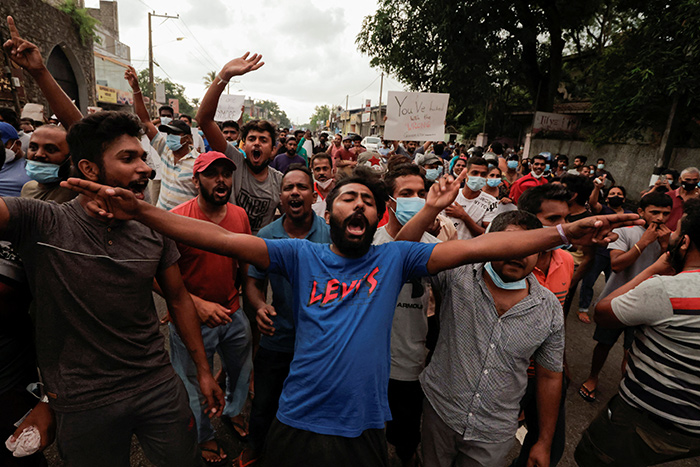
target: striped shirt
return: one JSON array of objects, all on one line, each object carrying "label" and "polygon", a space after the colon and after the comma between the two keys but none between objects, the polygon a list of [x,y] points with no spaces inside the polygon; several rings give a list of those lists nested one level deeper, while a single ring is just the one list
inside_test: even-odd
[{"label": "striped shirt", "polygon": [[442,298],[440,317],[440,332],[435,352],[429,365],[421,375],[420,380],[427,399],[443,421],[466,440],[492,443],[505,441],[513,437],[516,431],[521,399],[527,386],[527,368],[532,355],[538,364],[551,371],[561,372],[563,367],[564,337],[564,319],[559,302],[552,293],[540,285],[532,274],[527,276],[529,295],[499,317],[492,296],[483,279],[483,264],[475,264],[444,271],[432,278],[432,285]]},{"label": "striped shirt", "polygon": [[627,326],[641,326],[636,333],[625,375],[620,385],[620,395],[629,404],[670,422],[682,430],[700,435],[700,296],[700,270],[684,272],[674,276],[654,276],[627,293],[612,300],[612,309],[616,317]]},{"label": "striped shirt", "polygon": [[161,159],[161,187],[157,207],[167,210],[170,210],[194,198],[198,193],[192,180],[194,163],[199,154],[195,148],[176,162],[172,151],[167,147],[165,135],[159,131],[150,143],[159,154]]}]

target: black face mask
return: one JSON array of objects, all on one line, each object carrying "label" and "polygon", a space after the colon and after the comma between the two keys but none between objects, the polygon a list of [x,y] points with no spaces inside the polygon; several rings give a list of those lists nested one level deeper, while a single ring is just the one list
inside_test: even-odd
[{"label": "black face mask", "polygon": [[608,205],[613,208],[616,208],[622,206],[624,199],[623,197],[615,196],[611,196],[613,197],[608,197]]},{"label": "black face mask", "polygon": [[685,191],[692,191],[696,188],[698,184],[695,182],[681,182],[681,185]]},{"label": "black face mask", "polygon": [[262,172],[269,164],[269,160],[267,160],[260,165],[258,166],[253,165],[248,158],[245,158],[244,160],[246,164],[250,169],[253,173],[257,174]]},{"label": "black face mask", "polygon": [[670,255],[670,263],[675,272],[678,273],[682,271],[684,267],[685,263],[685,257],[687,253],[681,254],[680,248],[683,244],[685,240],[685,237],[681,237],[681,239],[674,244],[669,243],[667,250]]}]

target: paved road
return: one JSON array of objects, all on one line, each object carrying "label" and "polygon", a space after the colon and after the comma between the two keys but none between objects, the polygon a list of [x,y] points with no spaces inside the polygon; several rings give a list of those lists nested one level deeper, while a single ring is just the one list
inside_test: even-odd
[{"label": "paved road", "polygon": [[[620,343],[614,347],[601,374],[598,390],[598,400],[593,403],[587,403],[578,394],[578,388],[588,374],[591,354],[594,344],[592,338],[594,324],[585,325],[578,320],[574,308],[567,322],[567,341],[566,350],[572,381],[568,390],[566,412],[567,441],[564,456],[559,466],[566,467],[574,466],[573,453],[582,432],[616,392],[621,374],[620,367],[622,356],[622,348]],[[222,446],[228,453],[232,460],[244,447],[218,419],[213,422]],[[153,466],[145,458],[135,439],[132,445],[132,467],[148,467]],[[700,467],[700,458],[663,464],[667,467]],[[58,456],[54,445],[46,451],[50,466],[63,466]],[[603,287],[602,275],[596,285],[596,297]],[[164,313],[163,300],[157,299],[157,306],[160,314]],[[391,467],[401,466],[397,458],[391,456]],[[515,447],[511,457],[515,456],[519,450]],[[167,328],[163,326],[162,330],[167,334]]]}]

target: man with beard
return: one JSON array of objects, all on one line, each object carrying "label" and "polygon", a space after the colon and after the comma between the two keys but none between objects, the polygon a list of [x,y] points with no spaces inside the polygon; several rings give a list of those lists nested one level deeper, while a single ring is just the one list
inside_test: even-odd
[{"label": "man with beard", "polygon": [[[255,379],[255,392],[250,415],[250,448],[243,451],[234,465],[253,466],[262,453],[266,436],[278,409],[278,401],[293,358],[295,338],[293,308],[294,295],[292,286],[286,278],[279,274],[260,271],[251,265],[246,286],[247,301],[257,310],[257,322],[262,335],[254,361]],[[329,228],[323,218],[315,215],[312,206],[314,199],[313,180],[308,169],[302,165],[292,165],[284,176],[280,198],[283,216],[262,229],[258,234],[259,238],[272,239],[300,238],[326,245],[331,241]],[[268,287],[265,280],[269,280],[272,297],[271,305],[266,304],[265,293]]]},{"label": "man with beard", "polygon": [[[245,421],[241,411],[246,400],[246,391],[235,391],[238,381],[247,389],[252,366],[252,336],[249,321],[243,312],[239,310],[239,295],[237,281],[245,281],[247,265],[239,263],[234,259],[177,244],[181,256],[178,264],[181,268],[184,283],[194,302],[201,325],[201,333],[209,366],[213,367],[214,353],[218,353],[221,358],[227,375],[226,402],[222,415],[230,418],[236,430],[245,430]],[[193,167],[193,182],[199,193],[197,197],[173,209],[172,213],[213,223],[229,231],[236,233],[251,234],[247,216],[243,209],[228,202],[231,192],[234,163],[223,154],[216,152],[207,152],[198,156]],[[227,456],[214,437],[214,429],[205,412],[202,403],[204,399],[197,383],[197,369],[174,325],[170,323],[171,358],[173,366],[185,385],[189,398],[189,403],[196,420],[199,445],[206,465],[220,465]]]},{"label": "man with beard", "polygon": [[548,183],[546,178],[544,176],[543,177],[547,162],[546,156],[539,154],[532,157],[532,161],[530,165],[531,172],[516,180],[511,186],[510,191],[510,198],[516,205],[521,194],[530,187],[539,186]]},{"label": "man with beard", "polygon": [[627,283],[612,292],[596,306],[595,321],[601,325],[611,327],[638,326],[626,369],[618,392],[585,431],[574,455],[577,464],[583,467],[606,465],[655,465],[671,461],[700,455],[700,416],[697,405],[697,389],[700,385],[700,360],[698,356],[700,319],[697,311],[700,307],[700,201],[693,200],[686,203],[683,216],[670,241],[669,251]]},{"label": "man with beard", "polygon": [[328,133],[324,132],[321,132],[319,136],[319,144],[314,146],[313,151],[314,155],[322,152],[326,152],[329,148],[328,137]]},{"label": "man with beard", "polygon": [[[138,200],[128,190],[108,187],[84,180],[70,179],[65,184],[94,199],[90,206],[97,215],[118,219],[135,219],[171,237],[195,247],[237,258],[269,273],[280,273],[292,283],[296,337],[294,355],[279,403],[279,410],[268,435],[273,442],[267,443],[264,465],[276,466],[295,465],[384,466],[388,463],[384,427],[391,416],[387,399],[390,359],[390,336],[393,312],[400,289],[407,281],[466,263],[522,257],[575,240],[582,243],[607,242],[611,227],[635,223],[635,215],[590,218],[553,229],[499,233],[472,240],[429,244],[395,241],[376,246],[371,245],[379,220],[385,212],[385,194],[381,183],[372,178],[354,176],[340,180],[327,199],[326,221],[330,223],[332,244],[322,245],[298,239],[272,240],[232,233],[208,223],[173,215]],[[432,186],[423,209],[404,226],[397,239],[418,238],[433,224],[436,216],[455,200],[463,175],[456,180],[448,176]]]},{"label": "man with beard", "polygon": [[326,198],[335,185],[334,173],[331,156],[326,153],[319,153],[313,156],[310,166],[314,179],[313,188],[317,195],[316,201],[313,203],[312,208],[316,214],[322,217],[325,215],[326,207]]},{"label": "man with beard", "polygon": [[282,173],[275,169],[268,167],[273,157],[273,151],[276,140],[276,131],[274,125],[264,120],[253,120],[244,125],[241,130],[242,144],[241,148],[245,155],[231,143],[227,141],[218,126],[214,121],[214,117],[220,96],[231,78],[259,69],[265,63],[260,61],[262,57],[257,54],[251,56],[247,53],[241,57],[232,60],[224,66],[208,89],[202,100],[196,119],[214,151],[222,152],[242,169],[234,171],[232,197],[238,206],[242,207],[248,215],[253,235],[273,220],[275,211],[279,204],[279,197]]},{"label": "man with beard", "polygon": [[306,161],[296,153],[297,147],[297,140],[293,137],[289,137],[286,141],[285,145],[286,147],[286,152],[277,154],[270,165],[270,167],[275,169],[284,174],[290,165],[295,164],[299,164],[306,165]]},{"label": "man with beard", "polygon": [[28,176],[32,179],[23,186],[21,193],[21,197],[38,199],[60,203],[66,202],[75,198],[75,192],[64,188],[59,185],[60,181],[67,179],[71,172],[71,163],[65,129],[54,125],[44,125],[32,132],[27,152],[27,160],[25,168]]},{"label": "man with beard", "polygon": [[[36,317],[37,358],[49,404],[55,413],[59,452],[69,466],[128,465],[132,435],[136,434],[148,458],[157,465],[200,465],[195,432],[187,427],[192,421],[185,389],[175,374],[166,355],[152,296],[154,278],[163,292],[175,325],[196,364],[198,379],[210,413],[218,413],[223,397],[211,374],[204,351],[195,308],[184,286],[176,263],[179,255],[173,242],[159,234],[134,222],[107,222],[86,211],[87,197],[80,196],[61,205],[31,199],[7,198],[0,199],[0,235],[12,242],[24,263],[33,299],[32,310]],[[85,179],[122,188],[141,200],[152,170],[144,162],[146,153],[140,145],[141,123],[134,115],[116,112],[98,112],[72,125],[67,140],[73,162]],[[21,53],[21,41],[13,36],[13,52]]]}]

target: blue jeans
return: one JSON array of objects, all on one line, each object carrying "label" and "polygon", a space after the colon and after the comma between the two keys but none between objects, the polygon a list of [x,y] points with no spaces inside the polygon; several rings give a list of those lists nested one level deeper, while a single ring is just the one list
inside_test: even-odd
[{"label": "blue jeans", "polygon": [[[205,325],[200,326],[205,350],[210,367],[213,368],[213,357],[215,352],[219,353],[227,375],[226,400],[223,416],[232,417],[240,413],[246,401],[252,365],[252,337],[249,321],[241,309],[231,315],[232,322],[212,328]],[[200,391],[195,365],[174,326],[170,323],[170,336],[171,358],[173,367],[184,383],[189,399],[189,405],[195,417],[197,427],[199,444],[214,439],[215,432],[208,417],[204,412],[203,402],[204,398]]]},{"label": "blue jeans", "polygon": [[603,256],[598,254],[594,254],[593,265],[586,275],[582,278],[579,300],[579,309],[583,308],[585,309],[589,308],[593,298],[593,288],[601,272],[604,272],[606,283],[611,274],[610,260],[609,256]]}]

